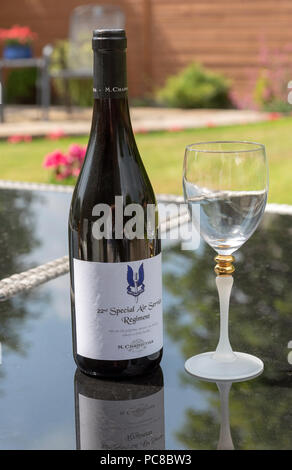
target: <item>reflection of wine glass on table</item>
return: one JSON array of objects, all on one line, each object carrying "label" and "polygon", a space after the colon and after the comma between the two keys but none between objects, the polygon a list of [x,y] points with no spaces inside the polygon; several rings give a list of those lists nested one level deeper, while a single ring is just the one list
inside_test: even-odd
[{"label": "reflection of wine glass on table", "polygon": [[216,282],[219,295],[220,307],[220,337],[216,351],[200,354],[192,357],[186,361],[185,367],[188,372],[200,378],[220,380],[238,380],[258,375],[263,369],[263,364],[261,360],[249,354],[238,352],[233,352],[228,338],[228,324],[229,302],[233,281],[232,274],[234,270],[232,263],[234,259],[232,255],[255,231],[263,215],[267,199],[268,185],[268,170],[264,145],[250,142],[229,142],[225,141],[193,144],[186,147],[184,162],[183,179],[184,196],[189,208],[192,221],[203,238],[218,254],[215,259]]},{"label": "reflection of wine glass on table", "polygon": [[[219,392],[220,398],[220,431],[219,438],[217,446],[217,450],[234,450],[234,446],[231,433],[230,426],[229,398],[230,391],[232,386],[233,382],[241,382],[241,380],[237,380],[233,381],[221,380],[223,381],[216,381],[216,384]],[[215,381],[209,380],[209,382],[215,382]],[[256,375],[259,375],[263,372],[261,372]]]},{"label": "reflection of wine glass on table", "polygon": [[230,429],[229,404],[229,395],[232,384],[232,381],[221,381],[216,384],[218,388],[220,396],[221,415],[219,441],[218,440],[217,450],[234,450],[234,446]]}]

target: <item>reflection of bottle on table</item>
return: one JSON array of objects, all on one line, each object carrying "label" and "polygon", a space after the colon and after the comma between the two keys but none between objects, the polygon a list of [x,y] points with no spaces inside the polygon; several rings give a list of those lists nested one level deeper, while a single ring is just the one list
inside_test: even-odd
[{"label": "reflection of bottle on table", "polygon": [[117,449],[130,450],[165,449],[164,424],[164,402],[163,375],[160,367],[150,375],[125,381],[103,380],[93,378],[85,375],[77,369],[75,376],[75,408],[77,449],[84,450],[112,450]]}]

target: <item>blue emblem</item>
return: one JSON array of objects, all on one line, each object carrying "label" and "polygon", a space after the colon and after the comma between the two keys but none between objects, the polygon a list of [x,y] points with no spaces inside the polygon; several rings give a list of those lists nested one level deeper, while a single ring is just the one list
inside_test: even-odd
[{"label": "blue emblem", "polygon": [[128,294],[133,296],[135,296],[137,301],[139,295],[145,291],[144,278],[144,270],[143,263],[142,263],[139,268],[138,273],[134,273],[132,268],[128,265],[127,268],[127,280],[128,284],[127,291]]}]

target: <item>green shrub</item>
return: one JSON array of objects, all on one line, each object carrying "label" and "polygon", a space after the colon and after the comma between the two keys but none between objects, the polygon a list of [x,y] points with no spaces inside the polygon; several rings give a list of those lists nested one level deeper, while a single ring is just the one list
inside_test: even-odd
[{"label": "green shrub", "polygon": [[[93,99],[92,88],[93,87],[92,78],[84,79],[79,79],[71,78],[67,80],[59,78],[53,78],[52,82],[53,90],[53,98],[56,103],[69,103],[78,106],[92,106]],[[68,55],[69,45],[67,40],[58,40],[55,44],[52,56],[51,70],[59,71],[67,68],[68,60]]]},{"label": "green shrub", "polygon": [[264,105],[262,109],[265,111],[270,112],[289,113],[290,115],[291,111],[291,103],[290,105],[287,101],[281,100],[276,100],[276,99],[271,102]]},{"label": "green shrub", "polygon": [[37,72],[36,68],[24,68],[22,69],[14,69],[9,72],[5,85],[5,102],[11,104],[34,104],[36,101],[36,88]]},{"label": "green shrub", "polygon": [[229,83],[227,79],[221,75],[207,70],[197,63],[193,63],[177,75],[168,78],[164,87],[157,92],[157,99],[163,104],[174,107],[189,108],[222,108],[230,107],[229,92]]}]

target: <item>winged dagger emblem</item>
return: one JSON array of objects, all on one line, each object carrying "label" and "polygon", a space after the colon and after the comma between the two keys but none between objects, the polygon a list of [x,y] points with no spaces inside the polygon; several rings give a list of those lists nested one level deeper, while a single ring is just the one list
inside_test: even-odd
[{"label": "winged dagger emblem", "polygon": [[133,269],[128,265],[127,268],[127,283],[128,281],[127,293],[135,297],[137,302],[139,294],[144,292],[145,288],[144,281],[144,270],[143,263],[139,266],[138,272],[134,273]]}]

